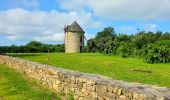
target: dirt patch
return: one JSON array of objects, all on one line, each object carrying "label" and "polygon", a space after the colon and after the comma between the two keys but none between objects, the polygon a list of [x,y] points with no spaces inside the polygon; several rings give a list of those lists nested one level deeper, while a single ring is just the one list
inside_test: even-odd
[{"label": "dirt patch", "polygon": [[131,69],[128,71],[132,72],[136,72],[147,73],[153,73],[153,71],[140,69]]},{"label": "dirt patch", "polygon": [[0,96],[0,100],[3,100],[2,96]]}]

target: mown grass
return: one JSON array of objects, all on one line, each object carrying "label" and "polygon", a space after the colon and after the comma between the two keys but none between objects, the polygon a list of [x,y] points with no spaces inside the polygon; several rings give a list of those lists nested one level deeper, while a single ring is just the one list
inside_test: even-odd
[{"label": "mown grass", "polygon": [[[170,88],[170,63],[164,64],[148,64],[143,62],[142,59],[128,58],[122,58],[118,56],[111,56],[95,53],[83,53],[71,54],[59,53],[56,53],[52,54],[41,54],[35,55],[37,54],[30,54],[32,55],[27,54],[23,55],[24,54],[16,55],[14,56],[22,58],[25,59],[27,59],[33,61],[39,62],[41,63],[55,66],[78,71],[83,72],[97,74],[99,74],[111,77],[114,79],[122,80],[132,82],[137,82],[141,83],[148,84],[163,86]],[[131,71],[133,70],[143,70],[141,71]]]},{"label": "mown grass", "polygon": [[56,94],[42,87],[35,81],[27,78],[22,75],[14,70],[15,69],[8,68],[8,66],[0,64],[0,100],[60,100],[59,96]]}]

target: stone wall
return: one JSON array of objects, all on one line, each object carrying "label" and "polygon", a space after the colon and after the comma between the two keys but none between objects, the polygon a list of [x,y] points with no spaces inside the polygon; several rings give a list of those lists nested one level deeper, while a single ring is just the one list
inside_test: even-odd
[{"label": "stone wall", "polygon": [[45,65],[17,58],[5,56],[0,56],[0,63],[6,64],[27,75],[39,81],[45,86],[56,91],[57,92],[63,92],[65,93],[72,92],[74,95],[75,100],[170,100],[170,89],[148,85],[143,85],[141,84],[124,82],[124,81],[113,80],[110,78],[98,75],[89,74],[63,69]]}]

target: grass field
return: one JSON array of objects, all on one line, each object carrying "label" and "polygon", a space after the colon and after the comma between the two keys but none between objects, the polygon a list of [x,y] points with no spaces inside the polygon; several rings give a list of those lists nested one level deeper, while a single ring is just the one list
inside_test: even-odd
[{"label": "grass field", "polygon": [[29,79],[20,74],[13,69],[8,68],[6,65],[4,65],[0,64],[0,100],[60,100],[60,98],[54,93],[46,89],[39,86],[36,81]]},{"label": "grass field", "polygon": [[165,86],[169,88],[170,88],[170,63],[164,64],[148,64],[143,62],[142,59],[127,58],[123,58],[116,56],[112,56],[104,55],[96,53],[92,53],[70,54],[58,53],[54,53],[56,54],[28,54],[24,55],[22,54],[18,55],[14,55],[21,58],[26,59],[33,61],[39,62],[45,64],[51,65],[68,69],[75,70],[82,72],[97,74],[100,74],[111,77],[114,79],[122,80],[132,82],[136,82],[155,85],[161,86]]}]

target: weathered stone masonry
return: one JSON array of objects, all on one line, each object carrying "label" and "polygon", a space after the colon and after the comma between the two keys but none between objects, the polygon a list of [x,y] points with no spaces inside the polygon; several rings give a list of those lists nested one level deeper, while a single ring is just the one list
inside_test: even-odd
[{"label": "weathered stone masonry", "polygon": [[98,75],[88,74],[78,72],[54,67],[41,64],[17,58],[5,56],[0,55],[0,63],[6,64],[19,71],[39,81],[45,86],[56,91],[57,92],[63,92],[65,93],[72,92],[74,95],[75,100],[170,100],[170,89],[165,88],[161,87],[157,87],[149,85],[144,85],[115,80],[113,80],[110,78]]},{"label": "weathered stone masonry", "polygon": [[84,33],[85,33],[84,31],[76,21],[74,21],[71,25],[67,25],[64,29],[65,33],[64,38],[65,49],[65,53],[76,53],[83,52],[84,44],[84,37],[85,39]]}]

